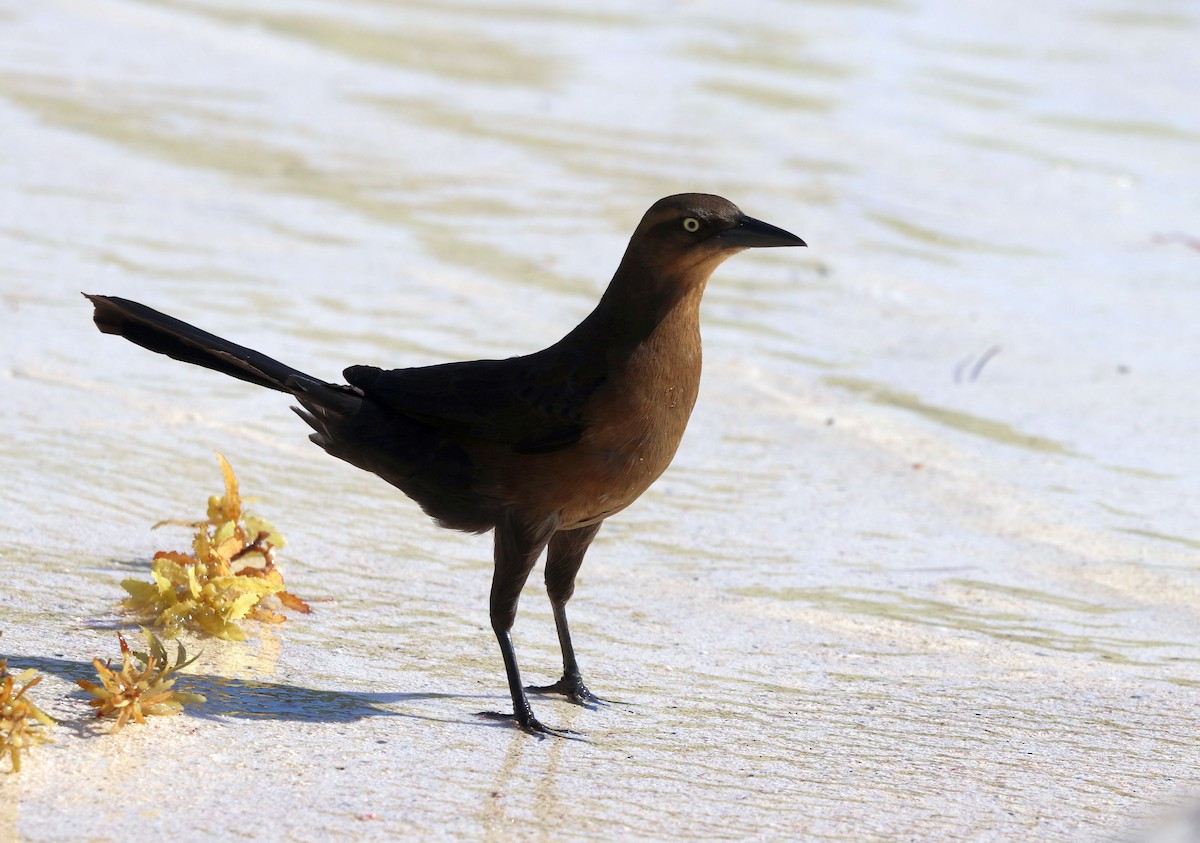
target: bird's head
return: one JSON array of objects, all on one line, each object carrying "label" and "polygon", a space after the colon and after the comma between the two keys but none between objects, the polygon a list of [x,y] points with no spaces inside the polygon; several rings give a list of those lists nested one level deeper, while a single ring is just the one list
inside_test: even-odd
[{"label": "bird's head", "polygon": [[646,213],[632,236],[619,273],[628,275],[630,281],[651,287],[668,286],[657,290],[661,294],[685,295],[693,289],[702,289],[712,271],[730,256],[749,248],[807,245],[803,240],[790,232],[748,216],[730,201],[716,195],[691,193],[668,196],[655,203]]}]

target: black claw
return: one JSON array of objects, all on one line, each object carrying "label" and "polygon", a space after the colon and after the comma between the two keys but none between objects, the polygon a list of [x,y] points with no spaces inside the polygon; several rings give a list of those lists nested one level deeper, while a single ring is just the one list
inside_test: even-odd
[{"label": "black claw", "polygon": [[584,740],[585,736],[578,732],[567,729],[557,729],[545,726],[530,713],[525,717],[519,717],[509,713],[487,711],[489,712],[480,712],[476,715],[491,720],[497,720],[513,723],[523,731],[540,739],[549,736],[575,740]]},{"label": "black claw", "polygon": [[572,703],[592,709],[612,703],[595,696],[587,687],[579,676],[569,677],[565,675],[554,684],[545,686],[527,686],[526,691],[543,694],[562,694]]}]

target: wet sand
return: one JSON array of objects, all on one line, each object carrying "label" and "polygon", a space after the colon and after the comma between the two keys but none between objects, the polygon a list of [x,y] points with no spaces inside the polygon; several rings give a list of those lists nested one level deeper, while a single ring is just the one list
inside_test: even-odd
[{"label": "wet sand", "polygon": [[[47,674],[35,697],[61,724],[16,775],[0,775],[0,840],[91,839],[524,839],[1102,840],[1131,834],[1200,794],[1200,542],[1194,323],[1200,279],[1200,120],[1192,108],[1200,17],[1127,3],[1087,9],[1050,4],[1013,16],[1005,4],[767,3],[752,16],[714,4],[674,4],[669,25],[640,6],[314,4],[296,9],[204,2],[51,3],[0,11],[0,315],[0,470],[0,655]],[[675,465],[640,502],[607,524],[583,568],[571,613],[581,661],[593,690],[620,703],[597,711],[536,699],[543,720],[585,733],[587,741],[536,740],[474,715],[509,703],[486,612],[489,540],[439,531],[395,491],[314,449],[280,396],[158,357],[95,332],[80,290],[133,297],[328,379],[354,361],[399,366],[527,352],[556,340],[592,308],[645,206],[676,190],[712,190],[807,239],[808,253],[737,256],[714,276],[704,306],[706,367],[700,402]],[[314,602],[315,614],[256,629],[247,643],[187,640],[201,654],[186,682],[209,702],[109,737],[93,723],[74,681],[115,651],[121,578],[145,575],[153,552],[188,537],[148,529],[160,519],[194,517],[220,483],[213,450],[229,457],[255,507],[290,539],[280,559],[291,589]],[[531,582],[514,633],[528,680],[555,679],[559,657],[547,600]]]}]

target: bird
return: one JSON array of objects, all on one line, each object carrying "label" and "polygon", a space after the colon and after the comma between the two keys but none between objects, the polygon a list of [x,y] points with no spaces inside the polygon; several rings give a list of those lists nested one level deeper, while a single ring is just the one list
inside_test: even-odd
[{"label": "bird", "polygon": [[[631,505],[664,472],[676,453],[698,395],[701,370],[700,301],[711,274],[726,259],[749,248],[807,246],[799,236],[743,213],[730,201],[712,194],[686,193],[665,197],[652,205],[636,227],[616,271],[594,310],[556,343],[529,355],[393,369],[357,364],[343,370],[344,383],[327,382],[133,301],[113,296],[84,294],[93,304],[95,326],[152,351],[291,395],[299,406],[291,407],[313,430],[309,438],[329,454],[377,476],[401,490],[441,527],[478,534],[494,532],[494,562],[488,614],[502,655],[514,713],[481,712],[535,735],[569,737],[577,733],[545,726],[536,718],[527,693],[558,694],[588,709],[606,703],[584,684],[565,613],[585,554],[605,520]],[[522,590],[541,553],[546,552],[544,576],[561,650],[563,674],[553,685],[524,686],[511,634]]]}]

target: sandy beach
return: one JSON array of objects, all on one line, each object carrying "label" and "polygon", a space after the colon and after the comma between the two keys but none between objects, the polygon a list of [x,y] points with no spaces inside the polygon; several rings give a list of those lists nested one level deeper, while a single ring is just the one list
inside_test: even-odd
[{"label": "sandy beach", "polygon": [[[59,724],[12,775],[0,761],[0,841],[214,840],[1133,840],[1200,798],[1200,415],[1196,315],[1200,313],[1199,12],[1187,5],[1044,3],[1016,14],[1002,2],[660,3],[346,2],[59,0],[0,6],[0,472],[0,658],[46,676],[33,695]],[[491,539],[439,530],[396,490],[314,448],[282,396],[154,355],[96,331],[81,291],[133,298],[330,380],[353,362],[398,367],[525,353],[553,343],[593,308],[643,211],[663,194],[709,191],[805,238],[811,248],[736,256],[713,276],[704,302],[705,375],[692,424],[671,469],[637,504],[606,523],[581,572],[570,617],[588,685],[617,704],[594,711],[537,697],[538,716],[587,740],[539,740],[476,714],[510,705],[488,615]],[[289,538],[278,558],[290,588],[315,607],[278,625],[249,624],[246,643],[184,637],[197,659],[180,681],[208,702],[108,735],[76,685],[97,657],[116,657],[123,578],[147,578],[154,551],[187,547],[188,530],[150,529],[159,520],[197,518],[222,485],[214,451],[229,458],[253,507]],[[538,570],[525,591],[514,634],[527,680],[558,678],[558,643]]]}]

